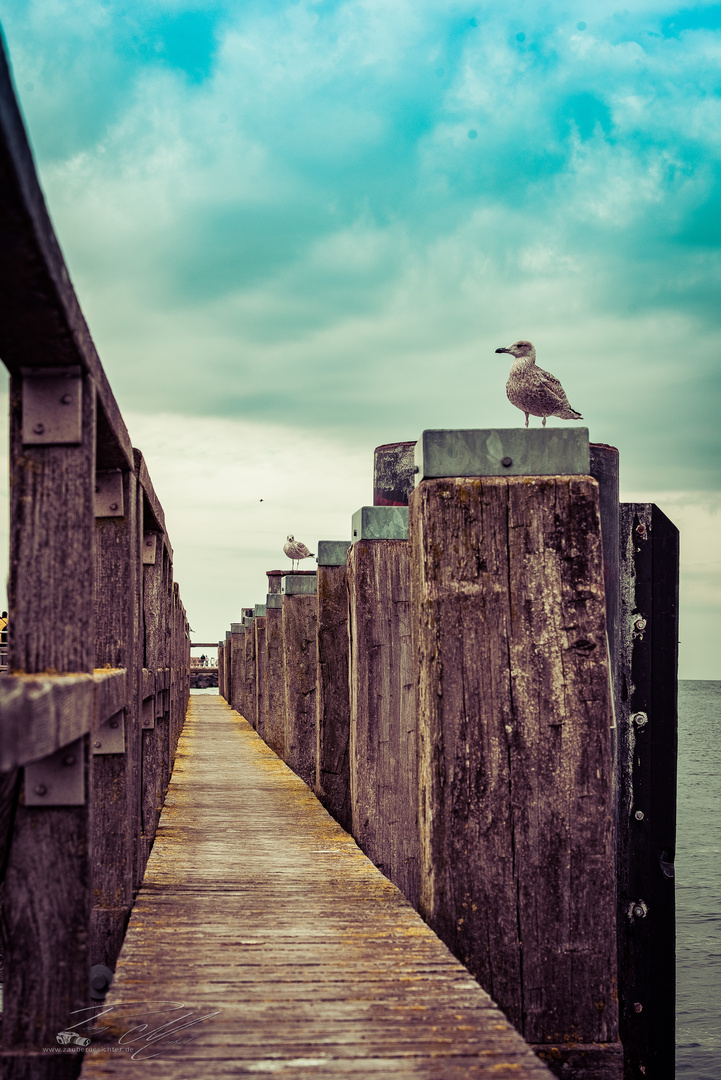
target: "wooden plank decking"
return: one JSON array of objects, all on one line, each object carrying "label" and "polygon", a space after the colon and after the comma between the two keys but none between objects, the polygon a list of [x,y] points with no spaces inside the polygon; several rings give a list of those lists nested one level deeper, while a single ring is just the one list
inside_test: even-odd
[{"label": "wooden plank decking", "polygon": [[385,1077],[431,1080],[547,1080],[550,1075],[476,983],[402,897],[323,808],[305,784],[291,772],[222,698],[210,695],[192,697],[165,808],[108,999],[116,1008],[101,1019],[105,1033],[77,1030],[92,1038],[83,1069],[84,1079],[117,1075],[168,1080],[275,1074],[287,1079]]}]

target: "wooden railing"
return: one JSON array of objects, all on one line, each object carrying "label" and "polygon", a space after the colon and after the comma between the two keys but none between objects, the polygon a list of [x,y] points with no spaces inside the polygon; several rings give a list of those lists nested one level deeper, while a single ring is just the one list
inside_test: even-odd
[{"label": "wooden railing", "polygon": [[187,705],[190,643],[188,624],[172,569],[173,555],[162,510],[140,451],[134,450],[87,328],[46,210],[4,56],[0,66],[0,356],[10,372],[10,475],[9,674],[0,677],[0,863],[3,873],[4,1014],[2,1059],[6,1074],[27,1077],[66,1076],[67,1061],[43,1052],[70,1021],[72,1011],[90,1004],[91,969],[96,997],[115,961],[153,839]]}]

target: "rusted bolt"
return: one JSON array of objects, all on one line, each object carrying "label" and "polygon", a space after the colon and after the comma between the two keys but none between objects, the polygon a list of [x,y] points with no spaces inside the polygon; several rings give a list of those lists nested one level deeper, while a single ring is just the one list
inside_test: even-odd
[{"label": "rusted bolt", "polygon": [[643,523],[639,523],[636,528],[636,534],[641,538],[646,538],[647,534],[646,525]]},{"label": "rusted bolt", "polygon": [[63,759],[63,765],[70,766],[74,765],[76,760],[74,755],[70,754]]},{"label": "rusted bolt", "polygon": [[39,422],[34,425],[33,429],[33,433],[38,435],[42,435],[45,431],[45,424]]},{"label": "rusted bolt", "polygon": [[72,397],[68,392],[62,395],[60,400],[62,404],[69,405],[72,401]]},{"label": "rusted bolt", "polygon": [[645,904],[640,903],[633,906],[633,915],[638,918],[645,917],[647,909]]},{"label": "rusted bolt", "polygon": [[641,810],[637,810],[634,815],[636,819],[636,820],[640,821],[644,819],[644,812]]},{"label": "rusted bolt", "polygon": [[114,502],[110,504],[110,510],[114,511],[118,509],[118,505],[117,502]]},{"label": "rusted bolt", "polygon": [[95,748],[100,748],[102,744],[101,743],[100,741],[95,741],[93,745],[94,745]]},{"label": "rusted bolt", "polygon": [[501,465],[507,468],[512,466],[513,462],[512,458],[508,456],[504,456],[501,460]]},{"label": "rusted bolt", "polygon": [[635,1002],[633,1007],[635,1012],[640,1014],[643,1010],[643,1005],[639,1002]]},{"label": "rusted bolt", "polygon": [[648,722],[648,718],[646,713],[642,712],[638,712],[633,715],[632,720],[638,727],[642,727]]},{"label": "rusted bolt", "polygon": [[641,631],[645,629],[647,625],[647,620],[641,617],[636,619],[634,625],[636,630]]},{"label": "rusted bolt", "polygon": [[39,796],[44,796],[47,792],[47,787],[43,784],[37,784],[34,789],[35,794]]},{"label": "rusted bolt", "polygon": [[151,545],[152,547],[152,539],[148,539],[147,541],[146,539],[146,546],[150,547]]}]

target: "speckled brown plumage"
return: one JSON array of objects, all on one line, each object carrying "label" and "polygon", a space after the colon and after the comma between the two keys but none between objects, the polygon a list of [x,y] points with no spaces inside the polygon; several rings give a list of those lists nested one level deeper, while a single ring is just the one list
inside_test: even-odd
[{"label": "speckled brown plumage", "polygon": [[556,416],[563,419],[583,419],[582,415],[571,407],[561,383],[556,377],[537,366],[535,348],[529,341],[519,340],[509,347],[497,348],[495,353],[508,353],[514,357],[506,387],[508,399],[525,414],[525,426],[529,427],[529,415],[542,416],[544,428],[547,416]]}]

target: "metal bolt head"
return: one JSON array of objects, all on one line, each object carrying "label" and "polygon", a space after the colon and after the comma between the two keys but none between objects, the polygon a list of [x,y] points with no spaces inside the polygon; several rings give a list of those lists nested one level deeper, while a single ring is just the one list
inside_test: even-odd
[{"label": "metal bolt head", "polygon": [[111,720],[109,723],[109,727],[112,729],[117,729],[118,727],[118,721],[116,720]]},{"label": "metal bolt head", "polygon": [[39,422],[34,425],[33,429],[33,433],[38,435],[42,435],[45,431],[45,425],[41,422]]},{"label": "metal bolt head", "polygon": [[505,456],[501,459],[501,463],[503,467],[507,468],[512,466],[513,462],[512,458],[508,456]]},{"label": "metal bolt head", "polygon": [[637,535],[641,538],[646,538],[647,532],[646,525],[643,523],[639,523],[636,527],[635,531]]},{"label": "metal bolt head", "polygon": [[111,503],[109,508],[113,511],[117,510],[118,506],[117,502],[112,502],[114,503]]},{"label": "metal bolt head", "polygon": [[34,793],[39,796],[43,796],[47,794],[47,789],[46,785],[42,784],[37,784],[34,789]]},{"label": "metal bolt head", "polygon": [[93,744],[96,749],[100,748],[102,744],[101,743],[100,741],[95,741],[94,744]]},{"label": "metal bolt head", "polygon": [[72,396],[68,393],[64,393],[60,399],[61,403],[66,405],[71,404],[72,400]]},{"label": "metal bolt head", "polygon": [[644,908],[640,905],[634,905],[633,912],[634,916],[639,917],[643,917],[645,914]]},{"label": "metal bolt head", "polygon": [[76,759],[74,755],[68,754],[63,760],[63,764],[67,766],[71,766],[75,764]]},{"label": "metal bolt head", "polygon": [[640,821],[645,819],[644,818],[644,812],[641,810],[637,810],[634,815],[636,820]]},{"label": "metal bolt head", "polygon": [[643,1010],[643,1005],[639,1002],[635,1002],[633,1006],[635,1012],[640,1014]]},{"label": "metal bolt head", "polygon": [[647,624],[647,620],[641,617],[636,619],[634,625],[636,630],[642,631],[646,628]]},{"label": "metal bolt head", "polygon": [[646,713],[642,712],[638,712],[632,715],[632,720],[638,727],[642,727],[648,723],[648,718]]}]

